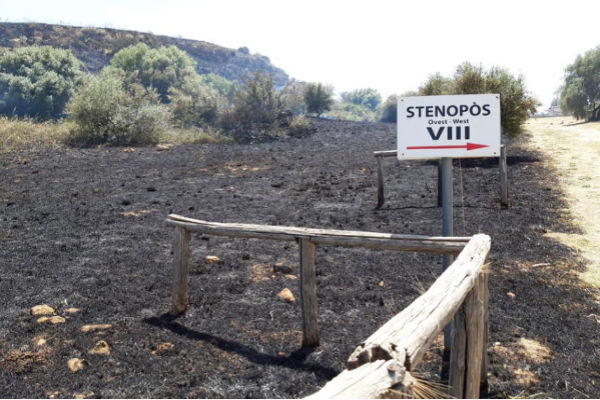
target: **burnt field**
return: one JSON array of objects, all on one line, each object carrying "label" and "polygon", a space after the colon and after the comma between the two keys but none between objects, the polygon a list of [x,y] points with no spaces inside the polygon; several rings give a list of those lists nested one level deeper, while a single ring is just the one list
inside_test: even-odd
[{"label": "burnt field", "polygon": [[[165,218],[170,213],[217,222],[232,222],[431,235],[441,235],[441,210],[437,205],[437,164],[385,160],[386,204],[376,211],[376,163],[371,151],[395,149],[395,125],[316,121],[317,132],[308,137],[259,144],[189,145],[162,150],[155,148],[110,148],[41,150],[0,155],[0,396],[6,398],[59,397],[292,398],[310,395],[341,371],[353,348],[412,301],[441,273],[441,256],[365,249],[317,248],[316,267],[322,345],[314,349],[302,349],[300,301],[286,302],[277,296],[286,287],[298,298],[298,246],[287,243],[193,235],[191,244],[190,307],[186,314],[176,319],[165,317],[171,301],[172,269],[172,231],[166,227]],[[556,181],[556,172],[545,168],[540,154],[528,149],[526,137],[508,144],[511,208],[500,208],[497,162],[477,160],[455,161],[455,235],[466,236],[481,232],[491,236],[489,374],[490,396],[600,397],[600,355],[598,290],[583,286],[576,275],[587,267],[578,253],[552,239],[553,233],[577,234]],[[49,304],[64,321],[40,323],[29,308]],[[429,362],[422,372],[427,379],[437,380],[437,364]],[[426,359],[436,361],[441,349],[437,344]],[[108,324],[90,331],[81,327],[92,324]],[[72,373],[68,360],[82,360]],[[218,262],[207,263],[205,256],[218,256]]]}]

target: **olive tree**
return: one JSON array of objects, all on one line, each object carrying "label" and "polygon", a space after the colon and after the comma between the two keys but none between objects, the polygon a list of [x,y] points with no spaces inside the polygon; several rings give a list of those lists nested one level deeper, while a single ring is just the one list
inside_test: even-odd
[{"label": "olive tree", "polygon": [[195,75],[195,61],[185,52],[174,46],[151,48],[142,42],[122,49],[113,56],[110,62],[110,67],[123,71],[125,84],[141,84],[144,88],[154,88],[160,97],[161,102],[165,103],[169,102],[169,88],[181,89],[187,78]]},{"label": "olive tree", "polygon": [[439,73],[431,75],[423,86],[419,87],[419,95],[471,94],[496,93],[500,95],[501,119],[501,124],[504,134],[511,136],[515,136],[521,133],[521,127],[530,114],[535,112],[537,102],[527,91],[524,80],[521,76],[515,77],[508,70],[498,67],[493,67],[487,71],[482,67],[466,62],[457,67],[452,78],[445,78]]},{"label": "olive tree", "polygon": [[583,56],[579,55],[571,65],[567,66],[563,85],[560,92],[561,101],[560,106],[564,111],[571,112],[578,119],[600,120],[600,46],[586,52]]},{"label": "olive tree", "polygon": [[44,119],[61,117],[65,106],[81,81],[82,75],[82,63],[68,50],[57,49],[47,46],[30,46],[11,50],[7,49],[0,49],[0,114],[39,118]]},{"label": "olive tree", "polygon": [[325,85],[321,83],[309,83],[305,86],[304,93],[304,100],[306,104],[307,112],[316,114],[318,117],[324,112],[330,109],[333,103],[333,87]]}]

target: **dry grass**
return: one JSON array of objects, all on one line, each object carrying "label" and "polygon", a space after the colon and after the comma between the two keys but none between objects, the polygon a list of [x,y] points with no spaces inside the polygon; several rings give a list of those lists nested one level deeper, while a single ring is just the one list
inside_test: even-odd
[{"label": "dry grass", "polygon": [[597,202],[600,197],[600,123],[582,123],[569,117],[550,118],[530,119],[527,124],[528,130],[532,137],[530,145],[539,151],[546,155],[545,160],[549,167],[557,172],[560,188],[568,197],[569,209],[567,213],[574,223],[581,228],[582,234],[572,234],[548,233],[547,235],[569,247],[579,251],[589,260],[588,269],[580,275],[583,282],[600,288],[600,209]]},{"label": "dry grass", "polygon": [[219,143],[230,142],[233,140],[229,137],[224,135],[217,130],[209,128],[205,129],[194,128],[182,129],[168,128],[163,134],[160,139],[160,143],[166,143],[178,145],[183,144],[190,144]]},{"label": "dry grass", "polygon": [[[50,121],[40,122],[30,119],[19,119],[0,116],[0,153],[4,153],[23,150],[33,150],[47,148],[52,149],[68,144],[76,128],[75,124],[69,121]],[[218,131],[209,129],[205,130],[196,129],[176,129],[172,128],[166,130],[160,139],[161,145],[166,143],[175,145],[188,144],[219,143],[232,141],[229,137],[223,135]]]},{"label": "dry grass", "polygon": [[28,119],[20,119],[4,117],[0,117],[0,153],[22,150],[30,150],[42,148],[55,148],[61,145],[66,141],[74,127],[73,123],[67,122],[38,122]]}]

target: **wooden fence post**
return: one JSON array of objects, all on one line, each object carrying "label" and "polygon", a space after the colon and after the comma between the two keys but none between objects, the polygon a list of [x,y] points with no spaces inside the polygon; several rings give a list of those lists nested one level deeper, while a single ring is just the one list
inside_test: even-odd
[{"label": "wooden fence post", "polygon": [[482,381],[485,375],[485,390],[487,386],[487,315],[488,295],[487,276],[486,272],[480,272],[476,280],[474,287],[465,299],[463,304],[455,315],[453,327],[449,383],[451,395],[456,398],[479,398]]},{"label": "wooden fence post", "polygon": [[187,309],[188,303],[188,273],[189,269],[190,245],[191,234],[188,230],[182,227],[175,227],[173,250],[174,252],[174,259],[173,263],[175,279],[174,280],[172,307],[172,311],[177,314],[181,314]]},{"label": "wooden fence post", "polygon": [[483,361],[483,354],[482,349],[485,347],[484,342],[484,328],[485,313],[484,308],[485,302],[484,273],[480,273],[471,292],[467,297],[465,301],[467,337],[466,369],[465,374],[465,398],[479,398]]},{"label": "wooden fence post", "polygon": [[501,207],[509,207],[508,181],[507,160],[507,154],[505,145],[501,145],[499,164],[500,175],[501,197]]},{"label": "wooden fence post", "polygon": [[316,291],[315,247],[315,244],[308,238],[299,238],[300,254],[300,282],[301,302],[303,318],[303,346],[310,347],[314,347],[318,346],[320,338],[318,316],[318,305]]},{"label": "wooden fence post", "polygon": [[481,278],[483,281],[483,310],[484,314],[483,319],[483,332],[482,355],[481,375],[480,382],[480,397],[488,397],[488,381],[487,377],[488,365],[489,362],[487,353],[489,329],[489,289],[488,274],[485,269],[481,273]]},{"label": "wooden fence post", "polygon": [[453,397],[459,399],[464,397],[466,361],[467,334],[466,323],[466,316],[465,303],[463,303],[454,316],[452,324],[452,332],[450,360],[448,384],[449,388],[449,394]]},{"label": "wooden fence post", "polygon": [[383,175],[382,160],[383,156],[376,156],[377,166],[377,206],[377,210],[383,206],[385,200],[384,197],[384,184]]}]

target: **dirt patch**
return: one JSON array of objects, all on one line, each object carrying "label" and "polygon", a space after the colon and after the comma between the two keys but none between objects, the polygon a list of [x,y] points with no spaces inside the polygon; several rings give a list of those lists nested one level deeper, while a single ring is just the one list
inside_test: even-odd
[{"label": "dirt patch", "polygon": [[[0,329],[0,386],[7,397],[121,397],[180,398],[302,397],[314,392],[343,369],[345,360],[357,344],[415,299],[441,272],[440,256],[359,249],[317,248],[316,256],[321,342],[317,349],[302,349],[300,305],[279,300],[276,295],[287,287],[298,294],[298,248],[296,244],[192,235],[190,275],[190,308],[185,316],[175,319],[163,313],[170,307],[172,275],[172,233],[163,222],[169,212],[206,220],[434,235],[441,234],[441,210],[437,206],[437,166],[421,162],[385,161],[386,205],[376,211],[376,163],[371,151],[395,148],[395,125],[319,122],[316,133],[311,137],[248,145],[185,145],[158,152],[153,148],[138,148],[132,153],[116,148],[44,150],[0,155],[4,179],[0,180],[0,296],[3,305]],[[582,285],[578,275],[588,267],[588,260],[554,235],[581,235],[581,226],[574,223],[555,170],[542,162],[544,154],[526,145],[530,138],[507,143],[509,158],[519,159],[509,169],[512,207],[500,208],[497,168],[455,162],[455,234],[488,233],[492,238],[490,289],[490,388],[493,396],[600,397],[597,372],[600,368],[596,288]],[[29,308],[45,303],[63,317],[70,308],[80,309],[61,324],[37,324]],[[427,380],[438,381],[439,339],[426,357],[421,373]],[[102,340],[110,346],[110,354],[93,355],[87,352]],[[85,360],[85,368],[73,374],[66,363],[73,358]],[[43,355],[31,340],[44,338],[52,351]],[[81,326],[105,324],[111,327],[82,333]],[[219,262],[206,264],[207,255],[217,255]]]}]

